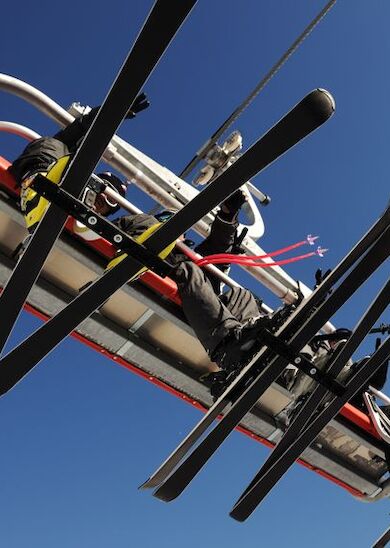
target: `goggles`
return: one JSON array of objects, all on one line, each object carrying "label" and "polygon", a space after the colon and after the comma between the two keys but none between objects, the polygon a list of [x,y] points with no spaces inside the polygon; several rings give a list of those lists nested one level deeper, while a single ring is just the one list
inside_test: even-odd
[{"label": "goggles", "polygon": [[[101,195],[109,207],[114,208],[118,207],[119,204],[111,197],[106,195],[107,194],[102,193]],[[118,193],[118,190],[112,185],[108,182],[105,181],[107,186],[108,187],[115,192]]]},{"label": "goggles", "polygon": [[[99,195],[110,208],[117,208],[119,204],[112,198],[108,196],[102,192],[98,192],[92,188],[87,186],[84,191],[82,197],[82,201],[89,207],[93,208]],[[117,192],[116,188],[109,183],[105,184],[114,191]]]}]

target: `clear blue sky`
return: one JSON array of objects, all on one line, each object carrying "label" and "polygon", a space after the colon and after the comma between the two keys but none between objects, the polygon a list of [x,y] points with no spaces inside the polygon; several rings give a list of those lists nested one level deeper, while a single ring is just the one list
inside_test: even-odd
[{"label": "clear blue sky", "polygon": [[[296,465],[249,521],[240,525],[227,516],[229,509],[268,451],[236,432],[183,496],[169,506],[136,489],[201,416],[195,410],[70,339],[0,402],[0,513],[1,545],[7,548],[156,548],[238,547],[367,547],[388,524],[389,502],[368,505],[357,502],[345,491]],[[255,183],[272,197],[272,203],[264,213],[267,231],[261,243],[267,250],[298,240],[308,233],[318,233],[330,251],[320,265],[333,267],[378,216],[388,202],[389,90],[388,60],[390,49],[388,26],[390,7],[386,1],[351,0],[339,3],[236,124],[243,131],[246,144],[250,144],[312,88],[323,87],[333,92],[338,107],[332,120],[260,176]],[[149,110],[120,128],[120,135],[173,171],[178,171],[267,71],[324,4],[325,0],[255,1],[201,0],[146,86],[152,105]],[[69,0],[65,5],[42,0],[38,2],[6,2],[2,7],[2,30],[0,34],[0,70],[33,84],[65,107],[75,100],[95,106],[104,98],[152,3],[145,0],[97,2]],[[32,107],[7,94],[0,93],[0,118],[28,125],[43,135],[55,132],[55,125]],[[359,299],[336,317],[338,325],[350,326],[387,277],[383,268],[359,295]],[[24,146],[20,138],[0,133],[0,154],[12,160]],[[313,272],[320,262],[296,264],[288,271],[311,286]],[[30,332],[39,322],[24,313],[13,341]],[[263,290],[250,282],[259,294]]]}]

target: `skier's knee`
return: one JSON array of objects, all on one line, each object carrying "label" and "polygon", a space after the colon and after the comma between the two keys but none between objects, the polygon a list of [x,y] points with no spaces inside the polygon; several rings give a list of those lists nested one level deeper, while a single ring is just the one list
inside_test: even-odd
[{"label": "skier's knee", "polygon": [[200,269],[196,264],[191,261],[181,261],[174,268],[172,276],[176,282],[181,284],[185,283],[189,283],[194,277],[202,275],[202,271]]}]

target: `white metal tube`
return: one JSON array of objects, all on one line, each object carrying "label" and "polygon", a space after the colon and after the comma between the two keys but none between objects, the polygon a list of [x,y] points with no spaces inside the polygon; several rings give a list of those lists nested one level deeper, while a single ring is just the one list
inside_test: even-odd
[{"label": "white metal tube", "polygon": [[390,397],[378,390],[371,386],[369,386],[369,390],[376,396],[379,398],[385,403],[389,405],[390,405]]},{"label": "white metal tube", "polygon": [[39,134],[27,127],[23,125],[17,123],[5,121],[0,121],[0,131],[2,131],[17,135],[30,141],[40,138]]},{"label": "white metal tube", "polygon": [[[130,163],[115,152],[111,152],[110,163],[129,178],[131,182],[134,182],[149,194],[165,206],[163,207],[178,209],[182,207],[181,203],[160,187],[153,181],[139,170],[135,170]],[[264,270],[266,269],[245,267],[249,274],[261,281],[261,283],[286,303],[291,304],[297,300],[297,295],[294,290],[288,287],[269,272]],[[199,221],[193,228],[205,238],[210,230],[209,225],[203,221]],[[333,325],[328,330],[333,331]],[[261,247],[258,253],[262,253]]]},{"label": "white metal tube", "polygon": [[[29,102],[62,125],[67,125],[73,121],[74,117],[43,93],[32,86],[16,78],[0,73],[0,88],[16,95]],[[182,204],[139,170],[134,168],[129,162],[118,154],[115,149],[115,135],[112,144],[106,150],[102,158],[154,198],[168,208],[181,208]],[[293,287],[286,285],[287,280],[282,280],[283,274],[290,280],[288,276],[276,266],[273,273],[260,269],[248,268],[249,273],[256,278],[281,299],[288,303],[295,302],[297,297]],[[203,221],[199,221],[193,228],[203,236],[207,236],[210,227]],[[275,280],[274,274],[280,279]],[[260,248],[259,253],[263,253]],[[295,283],[292,279],[291,284]]]},{"label": "white metal tube", "polygon": [[[176,210],[183,208],[183,204],[170,194],[159,186],[149,177],[140,170],[133,167],[132,164],[119,155],[116,151],[112,151],[110,155],[110,164],[124,174],[128,179],[130,183],[134,183],[148,193],[153,198],[160,202],[165,208]],[[209,225],[203,221],[199,221],[196,226],[203,235],[207,235],[209,231]]]},{"label": "white metal tube", "polygon": [[7,91],[23,99],[33,105],[54,120],[65,126],[73,121],[74,117],[49,97],[37,89],[23,81],[11,76],[4,74],[0,74],[0,89]]},{"label": "white metal tube", "polygon": [[246,185],[251,194],[253,194],[260,202],[261,203],[265,205],[269,203],[271,200],[269,196],[265,194],[259,189],[256,186],[249,182],[247,182]]}]

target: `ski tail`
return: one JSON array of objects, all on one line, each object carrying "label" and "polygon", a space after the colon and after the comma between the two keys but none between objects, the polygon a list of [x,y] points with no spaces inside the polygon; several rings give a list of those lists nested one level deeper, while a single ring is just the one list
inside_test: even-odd
[{"label": "ski tail", "polygon": [[184,457],[223,410],[229,402],[222,395],[209,410],[202,419],[171,454],[167,458],[159,467],[139,488],[142,489],[154,488],[160,485],[172,472]]}]

